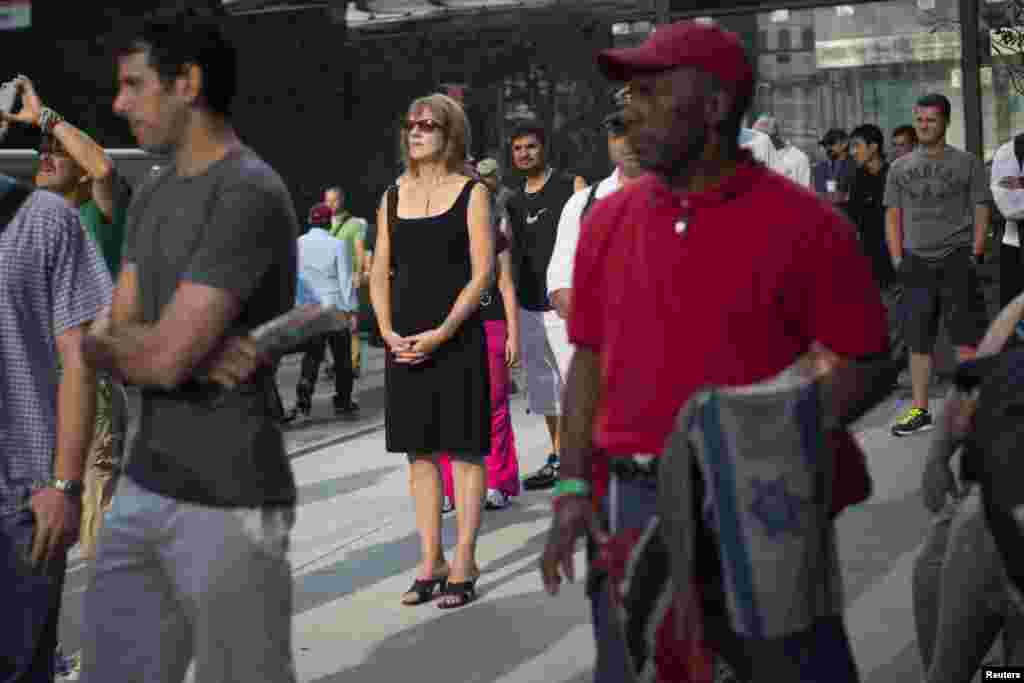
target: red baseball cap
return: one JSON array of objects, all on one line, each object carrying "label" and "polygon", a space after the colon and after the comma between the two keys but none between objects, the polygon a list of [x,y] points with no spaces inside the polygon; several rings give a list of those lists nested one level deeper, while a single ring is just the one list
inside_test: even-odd
[{"label": "red baseball cap", "polygon": [[330,224],[334,214],[328,205],[322,203],[314,206],[310,211],[308,221],[310,225],[317,227],[322,227]]},{"label": "red baseball cap", "polygon": [[743,45],[738,36],[713,24],[695,21],[680,21],[656,29],[639,47],[602,50],[598,55],[597,62],[602,72],[611,80],[626,82],[636,73],[655,73],[681,67],[694,67],[714,76],[726,87],[733,86],[735,96],[751,96],[754,86],[754,72]]}]

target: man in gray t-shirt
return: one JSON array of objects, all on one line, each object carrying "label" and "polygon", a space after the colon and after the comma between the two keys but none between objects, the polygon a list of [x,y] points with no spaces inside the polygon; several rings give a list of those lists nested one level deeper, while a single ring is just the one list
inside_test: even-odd
[{"label": "man in gray t-shirt", "polygon": [[905,337],[909,348],[913,403],[909,411],[891,428],[894,436],[902,436],[929,429],[934,425],[928,409],[928,390],[932,368],[932,355],[941,314],[947,316],[947,327],[960,359],[967,359],[986,331],[987,319],[975,267],[982,258],[990,219],[988,175],[979,157],[947,145],[946,134],[951,111],[949,100],[941,95],[928,95],[919,100],[915,109],[915,125],[920,145],[915,151],[894,161],[889,171],[885,193],[887,246],[903,288]]},{"label": "man in gray t-shirt", "polygon": [[[114,111],[129,120],[141,148],[171,157],[167,167],[137,192],[128,213],[124,258],[109,317],[100,319],[82,345],[89,361],[141,387],[143,398],[140,426],[99,541],[95,570],[86,593],[83,632],[83,672],[89,681],[180,680],[193,659],[197,681],[295,681],[291,649],[291,573],[287,553],[297,494],[276,414],[271,359],[260,358],[247,335],[253,328],[289,310],[295,302],[297,221],[289,194],[280,176],[239,140],[230,122],[231,87],[235,81],[235,53],[212,21],[191,17],[152,21],[118,53],[119,90]],[[168,82],[167,69],[182,75]]]}]

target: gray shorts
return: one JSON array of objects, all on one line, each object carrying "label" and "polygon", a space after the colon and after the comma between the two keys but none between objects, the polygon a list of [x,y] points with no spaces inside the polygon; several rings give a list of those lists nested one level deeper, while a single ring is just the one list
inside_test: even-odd
[{"label": "gray shorts", "polygon": [[295,517],[294,508],[215,508],[177,501],[142,488],[126,475],[121,480],[99,537],[95,567],[84,600],[82,680],[92,683],[180,683],[194,659],[196,683],[250,683],[254,681],[295,682],[291,645],[292,581],[288,558],[289,536]]}]

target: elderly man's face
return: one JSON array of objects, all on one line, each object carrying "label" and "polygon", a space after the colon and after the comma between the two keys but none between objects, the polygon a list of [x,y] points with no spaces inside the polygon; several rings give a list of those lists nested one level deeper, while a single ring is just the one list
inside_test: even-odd
[{"label": "elderly man's face", "polygon": [[712,94],[709,87],[709,79],[700,71],[690,68],[682,68],[662,73],[636,75],[630,82],[631,99],[625,114],[628,140],[642,167],[666,175],[676,174],[701,156],[708,140],[711,123],[709,115]]}]

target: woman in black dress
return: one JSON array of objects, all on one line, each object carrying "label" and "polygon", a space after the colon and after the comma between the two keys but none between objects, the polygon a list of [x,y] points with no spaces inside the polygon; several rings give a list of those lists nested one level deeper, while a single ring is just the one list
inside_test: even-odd
[{"label": "woman in black dress", "polygon": [[[371,299],[387,350],[386,450],[407,453],[422,554],[417,580],[401,600],[410,606],[429,601],[440,587],[442,608],[459,607],[473,600],[478,573],[475,552],[486,485],[484,458],[490,447],[490,395],[486,339],[477,308],[493,274],[494,247],[487,190],[463,174],[468,136],[468,122],[461,105],[445,95],[436,94],[417,100],[410,106],[399,141],[407,170],[400,185],[387,190],[379,208],[377,240],[371,278]],[[450,568],[445,559],[441,538],[442,483],[437,458],[445,451],[453,457],[458,538]]]}]

